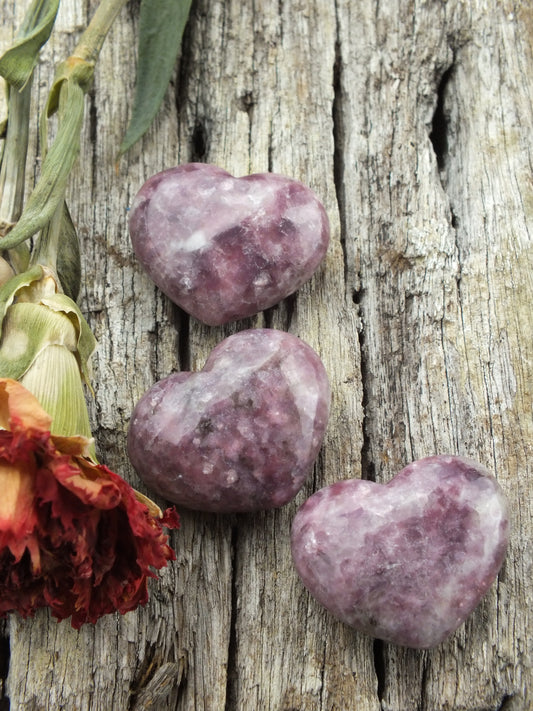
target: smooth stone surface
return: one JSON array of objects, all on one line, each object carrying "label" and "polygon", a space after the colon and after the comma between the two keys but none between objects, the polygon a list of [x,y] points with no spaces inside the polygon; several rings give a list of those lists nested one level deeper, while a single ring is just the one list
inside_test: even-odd
[{"label": "smooth stone surface", "polygon": [[310,472],[321,445],[328,421],[330,396],[329,381],[322,362],[313,349],[293,335],[272,329],[258,329],[240,332],[224,340],[213,349],[202,371],[177,373],[156,384],[141,398],[132,415],[128,435],[128,452],[133,466],[149,488],[176,504],[193,509],[220,512],[242,512],[279,507],[295,497]]},{"label": "smooth stone surface", "polygon": [[166,170],[151,177],[142,187],[135,198],[130,212],[129,229],[134,251],[152,280],[171,300],[187,312],[208,325],[217,325],[250,316],[274,305],[294,292],[311,277],[326,253],[329,241],[329,223],[325,210],[314,192],[299,182],[277,174],[265,173],[236,178],[220,168],[208,164],[190,163]]},{"label": "smooth stone surface", "polygon": [[303,582],[313,596],[343,622],[374,637],[409,647],[428,648],[437,645],[457,629],[475,608],[495,579],[504,559],[509,535],[509,523],[505,499],[497,482],[481,465],[461,457],[435,456],[412,462],[385,485],[357,479],[338,482],[317,492],[304,503],[294,519],[291,540],[294,564]]}]

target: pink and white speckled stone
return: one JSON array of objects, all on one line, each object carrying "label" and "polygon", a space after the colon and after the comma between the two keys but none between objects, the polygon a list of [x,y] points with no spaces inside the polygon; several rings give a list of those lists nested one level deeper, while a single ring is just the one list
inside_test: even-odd
[{"label": "pink and white speckled stone", "polygon": [[372,636],[401,645],[418,648],[428,648],[439,644],[459,627],[476,607],[495,579],[504,559],[509,535],[509,523],[505,498],[495,479],[479,464],[463,458],[451,456],[434,456],[412,462],[384,486],[365,480],[340,481],[317,492],[304,503],[294,519],[291,540],[294,563],[303,582],[315,598],[343,622]]},{"label": "pink and white speckled stone", "polygon": [[294,292],[311,277],[326,253],[329,241],[329,224],[326,212],[314,192],[299,182],[277,174],[265,173],[236,178],[216,166],[193,163],[166,170],[151,177],[140,189],[131,208],[129,226],[131,239],[136,255],[156,285],[174,302],[190,314],[209,325],[217,325],[249,316],[272,306]]},{"label": "pink and white speckled stone", "polygon": [[224,340],[213,349],[202,371],[177,373],[156,384],[141,398],[132,415],[128,435],[128,452],[133,465],[148,487],[172,502],[192,509],[220,512],[242,512],[279,507],[295,497],[310,472],[321,445],[328,420],[330,393],[329,382],[323,364],[313,349],[294,335],[272,329],[258,329],[240,332]]}]

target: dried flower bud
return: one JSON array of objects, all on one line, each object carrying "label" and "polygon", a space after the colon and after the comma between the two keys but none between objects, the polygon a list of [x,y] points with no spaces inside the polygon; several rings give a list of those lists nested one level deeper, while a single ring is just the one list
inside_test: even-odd
[{"label": "dried flower bud", "polygon": [[62,435],[82,435],[90,439],[91,433],[82,381],[88,382],[89,359],[94,349],[95,340],[77,305],[59,289],[56,279],[49,271],[40,266],[10,280],[0,291],[0,308],[5,304],[4,314],[0,310],[1,327],[0,350],[0,376],[18,380],[37,397],[41,405],[52,418],[52,433]]}]

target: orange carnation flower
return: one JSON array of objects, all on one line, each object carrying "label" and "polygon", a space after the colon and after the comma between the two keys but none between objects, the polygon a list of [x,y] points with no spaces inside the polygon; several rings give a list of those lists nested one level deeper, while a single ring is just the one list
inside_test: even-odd
[{"label": "orange carnation flower", "polygon": [[31,616],[40,607],[49,606],[53,616],[60,620],[70,617],[72,626],[77,629],[86,622],[96,622],[103,614],[130,611],[147,602],[147,579],[176,557],[162,528],[178,528],[179,519],[175,509],[167,509],[164,514],[148,499],[137,493],[119,476],[89,457],[90,440],[82,436],[50,435],[52,419],[42,408],[36,398],[17,381],[0,377],[0,616],[16,610],[24,617]]}]

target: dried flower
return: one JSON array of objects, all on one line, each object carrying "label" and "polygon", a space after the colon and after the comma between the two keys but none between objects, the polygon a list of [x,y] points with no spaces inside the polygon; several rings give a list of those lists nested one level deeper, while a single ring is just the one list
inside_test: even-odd
[{"label": "dried flower", "polygon": [[[89,384],[89,361],[95,346],[95,339],[77,304],[62,292],[58,279],[50,269],[37,265],[11,279],[0,288],[0,377],[7,377],[21,382],[36,398],[52,420],[52,434],[67,435],[82,435],[91,440],[91,432],[84,391],[84,383]],[[94,449],[90,453],[94,458]]]},{"label": "dried flower", "polygon": [[72,627],[79,628],[84,622],[94,622],[102,615],[116,611],[125,613],[147,602],[147,578],[155,576],[151,569],[159,569],[176,558],[161,527],[177,528],[179,523],[175,509],[169,509],[162,515],[155,505],[136,493],[124,480],[104,466],[95,463],[88,455],[90,440],[81,436],[50,435],[51,419],[31,393],[15,380],[0,377],[0,478],[3,492],[0,498],[0,616],[15,610],[25,617],[30,616],[40,607],[49,606],[54,617],[61,619],[71,617]]},{"label": "dried flower", "polygon": [[[0,617],[15,609],[25,617],[48,605],[56,619],[70,618],[75,629],[112,611],[126,612],[147,601],[147,579],[175,557],[162,526],[175,529],[180,523],[174,508],[163,513],[148,499],[133,490],[124,480],[96,461],[83,387],[89,384],[89,360],[96,341],[76,302],[80,287],[81,267],[78,237],[65,200],[67,178],[79,152],[85,100],[103,41],[126,0],[102,0],[70,58],[59,65],[41,117],[40,142],[42,150],[40,178],[25,201],[25,171],[32,104],[31,87],[40,49],[52,32],[59,2],[32,0],[13,45],[0,58],[0,73],[8,87],[8,119],[0,159],[0,487]],[[57,114],[54,140],[48,146],[49,118]]]}]

